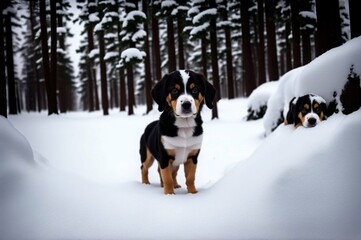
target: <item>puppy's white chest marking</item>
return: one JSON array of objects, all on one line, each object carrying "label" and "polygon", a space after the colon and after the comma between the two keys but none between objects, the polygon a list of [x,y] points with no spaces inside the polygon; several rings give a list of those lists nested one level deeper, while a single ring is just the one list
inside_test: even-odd
[{"label": "puppy's white chest marking", "polygon": [[203,135],[193,136],[194,129],[196,125],[194,119],[185,119],[177,119],[175,124],[178,128],[178,136],[174,137],[162,136],[162,141],[165,149],[170,150],[175,150],[175,159],[173,165],[177,166],[183,164],[187,161],[188,156],[192,150],[196,150],[201,148],[202,143]]}]

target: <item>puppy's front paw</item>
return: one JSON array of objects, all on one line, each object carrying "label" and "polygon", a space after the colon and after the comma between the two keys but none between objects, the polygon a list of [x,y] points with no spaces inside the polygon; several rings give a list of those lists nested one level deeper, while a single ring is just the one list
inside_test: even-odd
[{"label": "puppy's front paw", "polygon": [[188,193],[195,194],[198,192],[194,186],[190,187],[187,188],[188,192]]}]

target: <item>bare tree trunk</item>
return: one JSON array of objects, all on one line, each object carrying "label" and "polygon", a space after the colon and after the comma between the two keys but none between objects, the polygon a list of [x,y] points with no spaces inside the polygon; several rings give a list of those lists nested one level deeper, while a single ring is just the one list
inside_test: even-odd
[{"label": "bare tree trunk", "polygon": [[326,1],[322,0],[316,0],[317,25],[316,40],[316,57],[331,49],[340,46],[342,43],[341,22],[339,8],[339,0],[330,0]]},{"label": "bare tree trunk", "polygon": [[286,22],[285,30],[286,42],[286,72],[292,70],[292,59],[291,48],[290,39],[289,41],[288,37],[291,32],[291,26],[290,22]]},{"label": "bare tree trunk", "polygon": [[128,64],[127,69],[127,76],[128,84],[127,82],[128,88],[128,115],[133,115],[134,113],[134,112],[133,108],[135,104],[134,87],[134,81],[133,68],[131,64]]},{"label": "bare tree trunk", "polygon": [[207,46],[206,41],[203,37],[201,40],[201,51],[202,59],[201,61],[203,74],[206,79],[208,79],[207,68]]},{"label": "bare tree trunk", "polygon": [[257,0],[258,14],[258,32],[259,36],[258,49],[258,84],[260,85],[265,82],[266,82],[265,63],[265,53],[264,46],[265,48],[264,33],[264,6],[263,8],[264,1],[262,0]]},{"label": "bare tree trunk", "polygon": [[7,108],[6,87],[6,83],[5,68],[4,43],[4,36],[3,15],[3,9],[5,8],[4,3],[4,1],[0,1],[0,115],[6,117],[7,117]]},{"label": "bare tree trunk", "polygon": [[17,111],[16,96],[15,76],[14,69],[13,50],[12,29],[11,14],[9,11],[5,17],[6,33],[6,64],[7,68],[8,88],[8,94],[9,110],[9,114],[16,114],[19,112]]},{"label": "bare tree trunk", "polygon": [[299,0],[291,0],[291,15],[292,35],[292,39],[293,45],[292,43],[293,55],[293,67],[295,68],[301,66],[301,60],[300,43],[301,45],[300,38],[300,29],[299,14],[300,8],[299,4]]},{"label": "bare tree trunk", "polygon": [[168,66],[169,72],[172,72],[176,70],[176,60],[175,47],[174,32],[173,19],[171,18],[169,19],[167,19],[167,31],[168,45]]},{"label": "bare tree trunk", "polygon": [[161,68],[160,46],[159,41],[159,28],[158,21],[155,15],[155,12],[154,1],[152,1],[151,13],[152,29],[152,43],[153,49],[152,47],[153,57],[154,75],[155,79],[159,81],[162,77]]},{"label": "bare tree trunk", "polygon": [[[217,35],[216,28],[217,30],[216,23],[216,19],[215,17],[210,20],[210,39],[211,45],[212,65],[212,71],[213,85],[217,91],[216,96],[214,102],[214,106],[212,110],[212,119],[219,118],[218,114],[217,101],[221,98],[220,87],[219,75],[218,58],[217,39]],[[216,8],[216,4],[215,0],[210,0],[210,7],[212,8]]]},{"label": "bare tree trunk", "polygon": [[[93,70],[93,60],[89,58],[88,59],[87,65],[88,77],[89,97],[89,111],[91,112],[95,110],[95,99],[94,94],[97,88],[95,88],[96,84],[96,76]],[[93,25],[89,24],[87,27],[88,50],[88,55],[94,48],[94,42],[93,29]],[[89,14],[91,14],[95,12],[94,6],[90,6],[89,9]]]},{"label": "bare tree trunk", "polygon": [[268,52],[267,50],[268,62],[268,70],[269,80],[278,80],[279,76],[278,65],[277,54],[276,37],[276,33],[274,19],[273,20],[274,14],[274,9],[273,9],[276,5],[275,1],[273,0],[266,0],[265,3],[266,22],[267,38],[267,44]]},{"label": "bare tree trunk", "polygon": [[50,91],[51,91],[50,95],[51,99],[49,101],[49,115],[53,113],[58,114],[57,97],[57,32],[56,11],[56,0],[50,0],[50,4],[51,4],[50,8],[51,22],[51,66],[49,79],[50,81]]},{"label": "bare tree trunk", "polygon": [[242,54],[243,64],[244,78],[246,86],[245,92],[247,97],[248,96],[252,93],[251,92],[256,88],[254,69],[252,58],[252,50],[251,45],[249,19],[249,11],[248,11],[250,4],[250,0],[244,0],[241,4],[241,13],[242,19],[241,17],[242,31]]},{"label": "bare tree trunk", "polygon": [[92,75],[92,71],[90,62],[89,59],[86,65],[87,66],[88,84],[88,108],[89,112],[93,112],[94,110],[94,89]]},{"label": "bare tree trunk", "polygon": [[361,15],[359,9],[360,11],[360,1],[358,0],[349,0],[349,6],[350,22],[351,34],[351,38],[355,38],[356,37],[361,36]]},{"label": "bare tree trunk", "polygon": [[[303,29],[302,31],[301,29],[302,43],[302,64],[305,65],[310,62],[311,62],[311,53],[312,55],[311,42],[310,35],[312,34],[310,30]],[[312,11],[312,7],[311,2],[307,1],[303,1],[301,2],[300,3],[300,11]]]},{"label": "bare tree trunk", "polygon": [[[233,69],[232,48],[232,44],[230,27],[228,26],[227,25],[224,29],[225,34],[226,60],[227,80],[227,94],[229,99],[233,99],[235,97],[234,92],[234,84]],[[227,2],[226,0],[223,1],[224,10],[223,15],[222,13],[224,21],[228,21],[228,17]]]},{"label": "bare tree trunk", "polygon": [[179,69],[185,69],[185,65],[184,48],[183,31],[184,25],[182,17],[177,19],[178,25],[178,59]]},{"label": "bare tree trunk", "polygon": [[95,101],[95,110],[98,110],[96,111],[100,110],[99,96],[98,89],[98,85],[95,77],[96,75],[96,71],[94,68],[93,70],[92,73],[93,71],[94,85]]},{"label": "bare tree trunk", "polygon": [[[69,109],[68,102],[70,100],[68,91],[69,91],[68,85],[69,83],[69,79],[66,79],[65,75],[63,71],[59,71],[57,80],[58,80],[59,100],[59,107],[60,113],[65,113]],[[65,41],[64,36],[62,33],[59,37],[59,46],[65,53]],[[62,15],[58,15],[58,25],[59,27],[63,27],[63,19]],[[58,0],[58,4],[62,7],[62,0]],[[59,67],[59,70],[63,68]]]},{"label": "bare tree trunk", "polygon": [[37,50],[35,49],[36,43],[36,34],[35,30],[36,22],[35,24],[36,19],[34,11],[35,11],[35,0],[30,0],[29,2],[30,20],[32,43],[34,55],[30,59],[32,65],[31,65],[33,69],[34,75],[33,83],[34,85],[31,90],[33,91],[34,97],[34,102],[36,102],[36,104],[34,107],[34,111],[36,111],[36,107],[40,113],[41,109],[42,111],[42,105],[40,87],[40,73],[37,67],[37,65],[36,61],[38,58]]},{"label": "bare tree trunk", "polygon": [[125,74],[123,69],[120,69],[118,75],[119,73],[120,85],[120,111],[125,111],[126,109],[127,100],[126,91],[126,87],[125,80],[124,78]]},{"label": "bare tree trunk", "polygon": [[105,115],[109,115],[109,107],[108,90],[107,77],[105,59],[104,61],[105,51],[104,34],[103,30],[98,32],[99,52],[100,71],[101,81],[101,94],[102,104],[103,114]]},{"label": "bare tree trunk", "polygon": [[[44,0],[40,0],[40,14],[41,34],[42,56],[43,66],[44,76],[46,88],[47,98],[48,111],[48,115],[54,114],[58,114],[57,104],[56,97],[56,86],[52,85],[54,84],[50,75],[49,57],[48,50],[48,36],[47,32],[46,13],[46,1]],[[56,36],[55,39],[56,41]],[[56,47],[55,50],[56,52]]]},{"label": "bare tree trunk", "polygon": [[[145,61],[145,84],[146,100],[146,104],[147,108],[146,113],[149,113],[153,108],[153,102],[151,94],[152,85],[151,72],[150,54],[149,39],[149,34],[148,21],[145,21],[144,26],[144,30],[146,34],[144,45],[144,51],[146,52]],[[148,11],[148,1],[146,0],[142,0],[143,8],[143,12],[148,16],[149,16]]]}]

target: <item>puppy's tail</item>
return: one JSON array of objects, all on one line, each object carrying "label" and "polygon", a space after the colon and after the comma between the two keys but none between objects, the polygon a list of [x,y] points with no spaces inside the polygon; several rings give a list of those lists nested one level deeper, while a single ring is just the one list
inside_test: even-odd
[{"label": "puppy's tail", "polygon": [[141,163],[144,163],[146,160],[147,151],[146,148],[146,143],[144,135],[144,133],[141,137],[140,142],[140,148],[139,150]]}]

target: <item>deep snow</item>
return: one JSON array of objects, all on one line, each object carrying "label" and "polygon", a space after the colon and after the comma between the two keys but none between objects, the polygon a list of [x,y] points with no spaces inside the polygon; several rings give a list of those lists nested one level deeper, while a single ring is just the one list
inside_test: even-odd
[{"label": "deep snow", "polygon": [[[267,138],[263,137],[262,121],[245,122],[241,117],[246,114],[246,98],[230,101],[220,101],[219,108],[222,120],[209,121],[210,111],[205,108],[205,136],[197,174],[198,195],[186,194],[183,177],[183,188],[176,191],[177,195],[169,196],[162,195],[156,168],[151,169],[151,186],[140,184],[138,141],[144,126],[159,115],[154,111],[148,116],[141,116],[143,109],[139,107],[137,116],[128,117],[124,114],[114,112],[108,117],[102,117],[100,113],[74,113],[49,117],[37,114],[26,114],[10,117],[11,123],[4,119],[0,118],[1,164],[0,230],[2,239],[151,239],[339,239],[361,239],[361,217],[359,205],[361,201],[360,174],[361,110],[347,116],[341,114],[335,115],[314,128],[308,129],[282,125]],[[34,150],[34,158],[29,143],[12,125],[13,124],[24,134]]]},{"label": "deep snow", "polygon": [[[168,196],[162,194],[156,167],[151,168],[150,180],[153,185],[145,186],[140,183],[139,138],[147,124],[160,114],[156,110],[143,117],[144,107],[137,107],[134,117],[114,111],[106,118],[99,113],[71,113],[48,117],[45,113],[23,114],[0,119],[0,239],[361,239],[361,173],[361,109],[347,116],[341,113],[333,115],[313,128],[295,128],[291,125],[281,125],[266,138],[262,120],[246,122],[248,99],[230,100],[221,100],[218,106],[221,119],[210,121],[211,112],[206,107],[203,111],[205,132],[203,145],[199,158],[196,181],[199,192],[194,195],[185,193],[183,175],[179,174],[182,189],[176,189],[176,195]],[[312,82],[307,76],[315,77],[310,73],[335,73],[332,62],[343,65],[346,69],[336,73],[342,76],[347,75],[352,60],[358,74],[361,61],[350,46],[359,49],[359,38],[323,55],[305,67],[294,70],[282,77],[276,90],[269,99],[267,112],[277,115],[284,106],[286,96],[301,94],[305,89],[319,89],[318,93],[328,101],[333,87],[337,90],[344,84],[331,79],[323,90],[320,83]],[[265,117],[264,122],[272,123]]]}]

